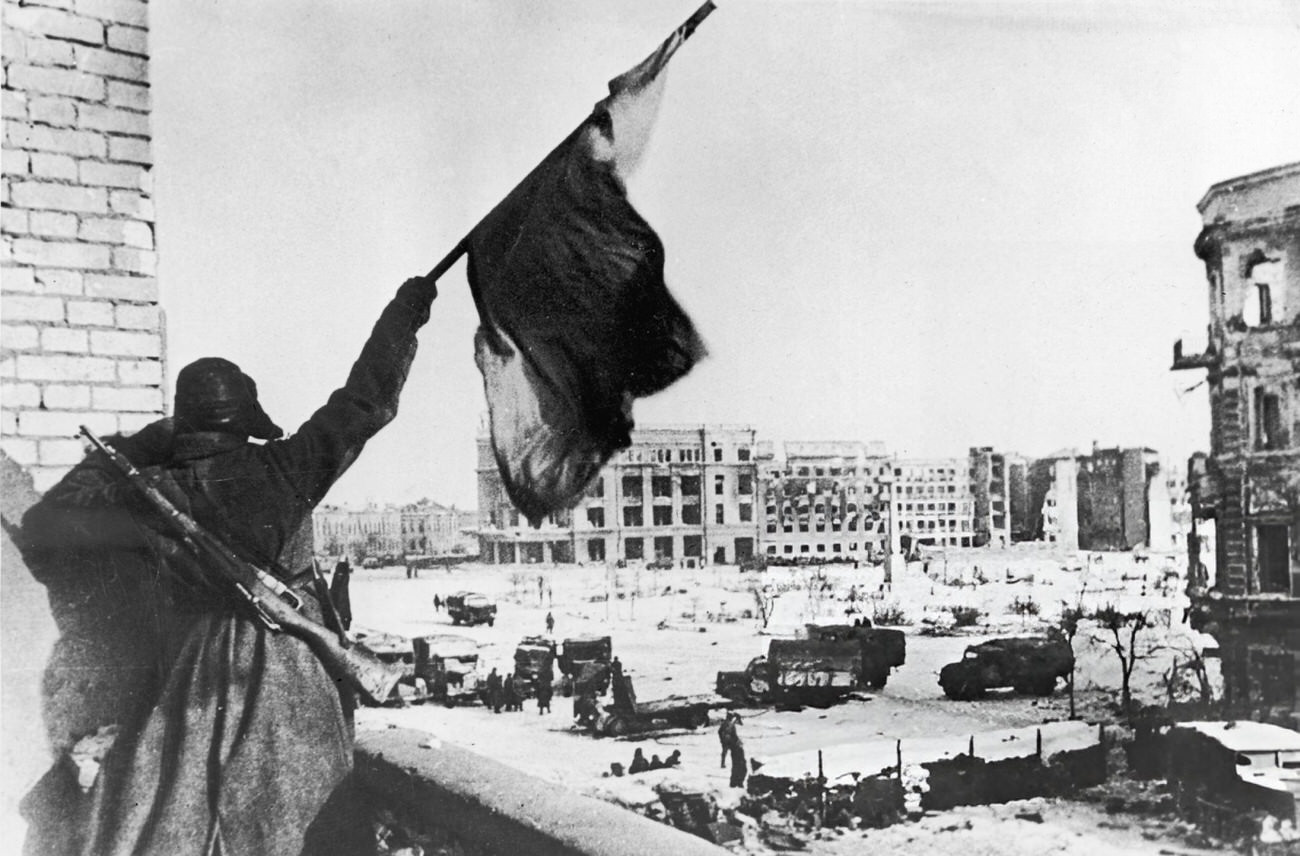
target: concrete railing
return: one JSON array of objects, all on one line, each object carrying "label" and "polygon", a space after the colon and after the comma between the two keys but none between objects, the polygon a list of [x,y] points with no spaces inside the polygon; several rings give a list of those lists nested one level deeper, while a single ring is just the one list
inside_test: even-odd
[{"label": "concrete railing", "polygon": [[443,743],[426,733],[405,729],[358,733],[356,748],[357,777],[365,798],[380,816],[386,816],[410,840],[470,854],[618,856],[714,856],[726,852],[705,840],[593,798],[584,797],[458,747]]}]

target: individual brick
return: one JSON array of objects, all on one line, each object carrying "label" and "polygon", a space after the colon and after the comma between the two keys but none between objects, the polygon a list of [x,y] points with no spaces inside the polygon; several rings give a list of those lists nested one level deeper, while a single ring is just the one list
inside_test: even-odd
[{"label": "individual brick", "polygon": [[31,321],[52,323],[64,321],[64,301],[59,297],[32,296],[6,293],[0,295],[0,313],[6,321]]},{"label": "individual brick", "polygon": [[116,80],[110,80],[108,84],[107,99],[110,105],[133,110],[146,111],[151,110],[151,92],[148,86]]},{"label": "individual brick", "polygon": [[63,10],[30,6],[18,6],[7,4],[4,21],[7,26],[32,34],[49,36],[59,39],[93,45],[101,45],[104,41],[104,26],[102,22]]},{"label": "individual brick", "polygon": [[107,355],[141,357],[161,357],[161,337],[154,333],[110,330],[91,330],[90,335],[90,343],[92,352],[97,355]]},{"label": "individual brick", "polygon": [[160,413],[163,409],[163,397],[162,390],[156,387],[127,387],[106,386],[92,388],[92,408],[101,410]]},{"label": "individual brick", "polygon": [[75,0],[74,9],[80,15],[138,27],[147,27],[148,23],[147,4],[138,0]]},{"label": "individual brick", "polygon": [[73,181],[77,180],[78,172],[76,159],[68,155],[40,152],[31,154],[31,174],[35,177]]},{"label": "individual brick", "polygon": [[75,51],[77,67],[83,71],[109,78],[133,81],[148,81],[148,62],[146,58],[130,54],[90,47],[77,47]]},{"label": "individual brick", "polygon": [[149,224],[134,220],[99,218],[85,218],[81,222],[78,234],[81,240],[115,244],[124,244],[144,249],[153,249],[153,232]]},{"label": "individual brick", "polygon": [[136,27],[119,25],[110,25],[107,30],[106,38],[108,46],[113,49],[148,57],[148,30]]},{"label": "individual brick", "polygon": [[[16,437],[16,423],[17,413],[6,413],[5,414],[5,437],[0,440],[0,447],[8,457],[21,466],[26,468],[36,463],[38,459],[38,442],[33,439]],[[7,425],[11,418],[15,424],[12,429]]]},{"label": "individual brick", "polygon": [[78,109],[78,127],[82,128],[142,136],[150,135],[149,118],[148,114],[110,107],[87,104]]},{"label": "individual brick", "polygon": [[52,353],[79,353],[83,354],[89,352],[89,337],[88,330],[62,327],[45,327],[41,333],[41,347],[44,351]]},{"label": "individual brick", "polygon": [[134,277],[114,275],[96,275],[88,276],[85,283],[85,296],[119,300],[128,300],[138,302],[158,302],[158,282],[152,277]]},{"label": "individual brick", "polygon": [[109,327],[114,326],[114,313],[113,304],[106,301],[68,301],[66,308],[68,323],[83,326],[98,326]]},{"label": "individual brick", "polygon": [[79,176],[81,184],[93,186],[104,186],[129,189],[140,189],[146,171],[138,165],[105,163],[92,160],[82,160],[79,165]]},{"label": "individual brick", "polygon": [[55,95],[64,95],[92,102],[101,102],[105,99],[107,87],[104,78],[77,70],[25,65],[9,65],[7,72],[7,83],[11,88]]},{"label": "individual brick", "polygon": [[162,384],[163,379],[162,364],[161,360],[120,361],[117,366],[119,381],[122,385],[158,386]]},{"label": "individual brick", "polygon": [[84,294],[84,274],[78,271],[55,269],[41,268],[34,271],[37,282],[41,284],[44,294],[59,294],[72,296]]},{"label": "individual brick", "polygon": [[7,351],[24,351],[35,350],[39,348],[39,328],[33,325],[5,324],[0,329],[3,333],[4,341],[4,346]]},{"label": "individual brick", "polygon": [[3,281],[4,292],[37,292],[39,289],[33,268],[14,266],[4,268],[0,276]]},{"label": "individual brick", "polygon": [[58,126],[67,127],[76,125],[76,102],[70,98],[55,96],[36,96],[29,99],[27,113],[28,118],[32,121]]},{"label": "individual brick", "polygon": [[152,165],[153,161],[152,148],[149,140],[135,137],[111,136],[107,139],[109,143],[109,155],[110,160],[147,165]]},{"label": "individual brick", "polygon": [[158,331],[160,327],[161,317],[159,308],[155,305],[142,305],[122,304],[115,307],[115,324],[119,329]]},{"label": "individual brick", "polygon": [[85,457],[86,451],[82,441],[78,439],[42,439],[38,441],[39,457],[39,464],[49,466],[71,466],[77,464]]},{"label": "individual brick", "polygon": [[38,236],[56,238],[75,238],[78,230],[78,221],[75,214],[49,211],[31,211],[30,215],[31,233]]},{"label": "individual brick", "polygon": [[102,134],[81,130],[55,128],[27,123],[5,121],[5,133],[7,142],[14,147],[32,150],[60,152],[81,157],[104,157],[107,151],[107,142]]},{"label": "individual brick", "polygon": [[26,59],[29,64],[48,66],[75,67],[76,63],[73,45],[66,41],[33,37],[29,37],[26,47]]},{"label": "individual brick", "polygon": [[0,230],[7,234],[18,235],[26,235],[30,233],[29,213],[25,210],[6,207],[0,210]]},{"label": "individual brick", "polygon": [[39,407],[41,403],[41,388],[37,384],[20,382],[5,382],[0,384],[0,397],[8,408]]},{"label": "individual brick", "polygon": [[30,181],[15,183],[11,190],[13,205],[25,208],[91,213],[105,213],[107,209],[108,194],[104,188],[81,187],[45,182]]},{"label": "individual brick", "polygon": [[79,243],[42,240],[31,238],[25,238],[14,241],[14,258],[16,262],[40,266],[80,269],[105,269],[111,266],[113,251],[109,247]]},{"label": "individual brick", "polygon": [[42,402],[47,409],[62,410],[90,409],[91,404],[91,387],[84,384],[50,384],[43,387],[41,394]]},{"label": "individual brick", "polygon": [[153,200],[145,194],[133,191],[111,190],[109,197],[109,207],[112,212],[126,215],[134,218],[151,222],[155,220]]},{"label": "individual brick", "polygon": [[152,276],[156,273],[157,257],[154,251],[124,247],[112,249],[112,267],[120,270]]},{"label": "individual brick", "polygon": [[60,381],[109,383],[115,380],[116,372],[115,361],[111,358],[87,356],[63,355],[17,354],[13,376],[21,380],[42,381]]}]

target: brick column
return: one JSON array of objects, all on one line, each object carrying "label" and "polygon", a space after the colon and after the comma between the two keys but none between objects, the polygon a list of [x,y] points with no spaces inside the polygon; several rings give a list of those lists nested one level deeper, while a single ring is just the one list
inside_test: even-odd
[{"label": "brick column", "polygon": [[0,359],[0,449],[31,474],[37,491],[46,489],[84,454],[76,430],[83,423],[102,433],[135,430],[165,412],[163,327],[158,298],[152,200],[147,4],[138,0],[39,0],[21,3],[5,0],[3,10],[3,274],[0,289],[3,355]]}]

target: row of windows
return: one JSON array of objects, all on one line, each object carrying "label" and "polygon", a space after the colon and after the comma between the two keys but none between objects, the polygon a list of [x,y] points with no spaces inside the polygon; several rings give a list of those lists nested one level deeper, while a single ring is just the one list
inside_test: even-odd
[{"label": "row of windows", "polygon": [[[819,553],[825,553],[840,554],[844,552],[844,545],[839,542],[833,542],[829,544],[824,543],[804,544],[788,544],[780,545],[780,553],[785,555]],[[847,542],[847,551],[851,553],[859,551],[859,542]],[[768,555],[778,555],[778,545],[768,545],[766,551]],[[862,546],[865,550],[869,546],[864,542]]]},{"label": "row of windows", "polygon": [[[622,508],[622,525],[628,527],[639,527],[645,525],[644,507],[639,505],[629,505]],[[673,507],[669,505],[654,505],[652,509],[652,526],[674,526]],[[699,525],[701,521],[701,507],[697,504],[682,505],[680,522],[685,525]],[[594,528],[603,528],[606,524],[605,508],[599,506],[586,508],[587,523]],[[737,507],[739,522],[746,523],[753,521],[753,505],[748,503],[740,503]],[[714,522],[718,524],[727,524],[726,506],[719,504],[714,507]]]},{"label": "row of windows", "polygon": [[918,531],[925,530],[946,529],[966,531],[971,531],[971,524],[969,520],[961,520],[958,527],[958,521],[949,519],[941,519],[937,520],[902,520],[899,524],[900,530],[914,530]]},{"label": "row of windows", "polygon": [[[832,520],[829,529],[832,532],[848,531],[853,532],[858,530],[858,518],[850,518],[845,526],[837,519]],[[811,531],[822,532],[827,531],[827,524],[820,520],[810,526],[809,521],[803,520],[798,523],[797,530],[802,533],[807,533]],[[881,520],[874,523],[869,520],[864,520],[861,531],[868,532],[873,531],[884,532],[886,528],[886,522]],[[781,531],[788,533],[795,532],[796,526],[792,523],[787,521],[781,527]],[[770,519],[766,526],[767,533],[776,533],[778,529],[778,524]]]},{"label": "row of windows", "polygon": [[[705,458],[703,450],[695,446],[689,447],[634,447],[623,452],[620,457],[622,461],[629,463],[703,463]],[[736,459],[742,463],[751,461],[751,451],[749,446],[736,446]],[[712,447],[710,457],[713,462],[724,462],[724,449],[715,443]]]},{"label": "row of windows", "polygon": [[889,470],[886,466],[875,470],[871,467],[843,467],[839,466],[823,467],[816,467],[800,466],[798,467],[788,467],[783,470],[776,470],[772,472],[773,477],[778,478],[784,477],[789,478],[797,476],[802,477],[826,477],[847,476],[870,477],[874,475],[883,477],[889,475]]}]

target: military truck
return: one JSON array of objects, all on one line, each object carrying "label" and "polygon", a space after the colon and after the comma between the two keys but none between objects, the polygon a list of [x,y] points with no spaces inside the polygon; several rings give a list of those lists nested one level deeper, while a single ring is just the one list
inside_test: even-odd
[{"label": "military truck", "polygon": [[861,625],[828,625],[806,624],[806,635],[809,640],[830,641],[852,640],[859,644],[862,659],[858,669],[858,685],[863,688],[880,689],[885,686],[892,669],[904,665],[906,656],[906,638],[903,631],[890,628],[874,628],[868,620],[864,619]]},{"label": "military truck", "polygon": [[955,700],[968,700],[981,697],[988,689],[1010,687],[1019,693],[1046,696],[1054,692],[1058,677],[1067,677],[1073,669],[1074,657],[1070,645],[1063,638],[1015,637],[995,639],[966,648],[962,660],[944,666],[940,673],[939,682],[946,696]]},{"label": "military truck", "polygon": [[569,696],[587,691],[598,696],[604,694],[609,687],[611,678],[610,664],[612,657],[612,644],[610,636],[582,636],[564,639],[557,660],[560,671],[567,678],[563,683],[563,695]]},{"label": "military truck", "polygon": [[463,624],[470,626],[481,624],[494,625],[497,609],[497,605],[484,595],[470,592],[458,592],[447,597],[446,601],[448,614],[452,619],[453,626]]},{"label": "military truck", "polygon": [[605,706],[604,710],[589,726],[592,732],[601,736],[623,736],[670,728],[699,728],[709,723],[709,713],[713,710],[730,706],[731,700],[717,694],[677,695],[649,702],[637,702],[630,675],[619,675],[620,686],[614,693],[614,702]]},{"label": "military truck", "polygon": [[424,680],[428,690],[429,699],[442,702],[448,706],[471,703],[480,699],[486,683],[479,666],[478,642],[468,637],[449,634],[415,637],[412,641],[414,657],[414,676]]},{"label": "military truck", "polygon": [[556,647],[554,641],[548,638],[539,636],[524,637],[517,647],[514,656],[516,683],[516,691],[525,699],[535,697],[538,684],[544,680],[548,683],[553,682]]},{"label": "military truck", "polygon": [[858,639],[824,640],[789,640],[773,639],[769,644],[768,653],[753,659],[743,671],[721,671],[717,673],[716,690],[718,694],[740,704],[759,705],[827,707],[841,701],[857,688],[862,664],[862,649]]}]

